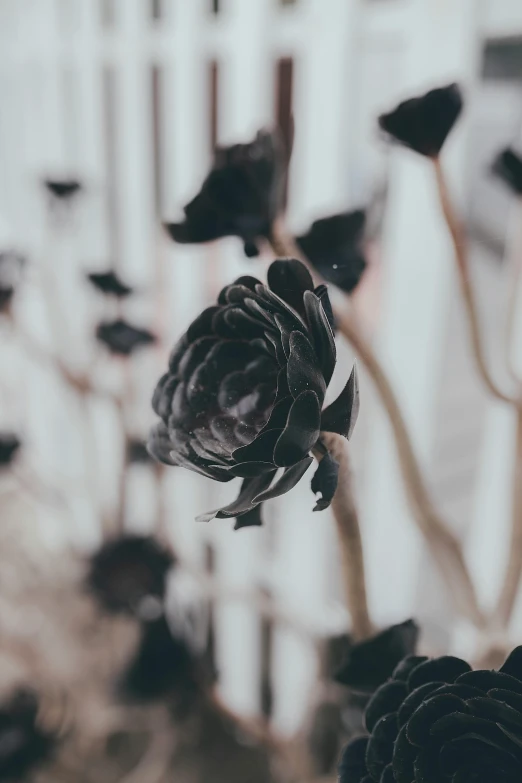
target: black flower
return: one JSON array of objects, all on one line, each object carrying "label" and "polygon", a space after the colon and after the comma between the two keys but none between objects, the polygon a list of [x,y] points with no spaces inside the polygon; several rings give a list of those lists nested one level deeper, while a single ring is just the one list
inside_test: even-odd
[{"label": "black flower", "polygon": [[127,444],[127,462],[131,464],[138,463],[148,463],[152,461],[146,445],[145,441],[138,439],[130,439]]},{"label": "black flower", "polygon": [[121,612],[133,614],[144,620],[155,617],[161,613],[165,595],[167,574],[175,562],[172,554],[153,538],[142,536],[127,535],[104,544],[91,558],[87,578],[88,588],[107,611],[115,613]]},{"label": "black flower", "polygon": [[51,194],[58,199],[63,200],[67,200],[71,198],[81,191],[82,187],[81,182],[72,178],[70,179],[57,180],[55,179],[45,179],[44,184],[50,194]]},{"label": "black flower", "polygon": [[182,223],[166,223],[166,230],[177,243],[203,243],[227,236],[237,236],[244,241],[246,255],[250,257],[258,254],[257,239],[269,236],[271,226],[281,207],[285,174],[285,157],[281,140],[276,132],[260,131],[252,142],[216,149],[213,167],[195,198],[184,207],[185,219]]},{"label": "black flower", "polygon": [[309,261],[323,278],[349,293],[353,291],[358,284],[366,267],[366,260],[362,243],[365,228],[366,216],[363,210],[349,211],[314,221],[307,233],[296,239],[297,244]]},{"label": "black flower", "polygon": [[390,679],[376,691],[366,708],[365,722],[369,737],[355,739],[344,751],[339,768],[341,783],[476,783],[513,783],[522,780],[522,647],[516,648],[499,671],[483,670],[472,671],[468,662],[449,656],[428,660],[407,659],[401,663]]},{"label": "black flower", "polygon": [[522,195],[522,159],[519,154],[515,152],[512,148],[507,148],[498,155],[493,164],[492,169],[493,173],[500,177],[510,188],[516,195]]},{"label": "black flower", "polygon": [[43,761],[50,756],[54,746],[54,739],[37,726],[38,700],[34,693],[24,689],[18,689],[6,703],[0,705],[0,781],[8,781],[25,780],[30,772]]},{"label": "black flower", "polygon": [[0,432],[0,469],[6,467],[11,464],[21,446],[21,442],[17,436],[13,433],[7,432]]},{"label": "black flower", "polygon": [[[160,379],[154,394],[153,407],[162,420],[151,433],[148,447],[154,456],[165,463],[185,467],[223,483],[237,476],[244,478],[239,497],[229,505],[203,515],[201,519],[239,517],[238,526],[260,524],[259,503],[286,493],[299,481],[311,463],[310,451],[314,449],[330,462],[326,492],[333,493],[332,469],[338,464],[327,455],[320,438],[321,430],[327,430],[348,436],[352,429],[357,408],[357,385],[354,373],[340,397],[321,414],[326,390],[335,366],[336,350],[332,330],[320,299],[314,292],[311,276],[299,260],[274,261],[268,271],[268,286],[251,277],[243,277],[223,289],[216,305],[205,310],[192,324],[171,353],[168,372]],[[274,481],[278,468],[284,468],[283,476]],[[324,489],[318,481],[313,489],[318,492]]]},{"label": "black flower", "polygon": [[137,349],[154,343],[156,339],[155,335],[148,330],[135,327],[120,318],[113,321],[100,323],[96,331],[96,338],[106,346],[112,353],[123,356],[129,356]]},{"label": "black flower", "polygon": [[461,112],[463,104],[461,93],[458,84],[452,84],[445,87],[432,90],[420,97],[413,98],[400,103],[395,110],[390,113],[381,115],[378,120],[381,129],[398,142],[427,157],[436,158]]},{"label": "black flower", "polygon": [[415,651],[418,639],[419,631],[417,624],[412,620],[408,620],[400,624],[392,626],[370,638],[354,644],[349,648],[346,659],[335,675],[336,680],[356,691],[373,691],[388,679],[401,661],[407,656],[411,656]]},{"label": "black flower", "polygon": [[96,289],[102,293],[120,298],[127,297],[133,292],[132,288],[123,283],[115,272],[111,270],[106,272],[88,273],[87,278]]}]

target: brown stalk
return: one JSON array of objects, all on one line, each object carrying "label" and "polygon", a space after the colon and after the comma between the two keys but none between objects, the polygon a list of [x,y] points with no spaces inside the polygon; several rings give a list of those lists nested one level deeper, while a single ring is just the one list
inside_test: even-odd
[{"label": "brown stalk", "polygon": [[[494,614],[495,622],[503,627],[507,627],[511,618],[522,576],[522,389],[519,381],[517,396],[510,396],[501,391],[493,379],[487,365],[479,325],[479,320],[470,277],[466,238],[463,228],[457,216],[449,195],[449,191],[440,159],[436,158],[433,162],[441,208],[454,245],[455,257],[467,319],[469,324],[473,354],[479,375],[487,388],[494,397],[513,406],[516,411],[517,419],[516,451],[513,475],[513,501],[511,535],[508,564],[497,605]],[[508,346],[510,343],[515,318],[516,298],[516,286],[514,284],[509,307],[508,322]],[[515,273],[515,284],[520,278],[520,268]]]},{"label": "brown stalk", "polygon": [[[388,417],[393,432],[406,491],[415,520],[431,551],[435,561],[454,597],[457,610],[480,628],[484,625],[485,619],[478,603],[474,586],[465,561],[460,542],[440,516],[432,501],[423,477],[403,415],[392,387],[371,345],[365,338],[347,299],[347,307],[342,309],[335,307],[334,312],[339,330],[351,345],[366,369],[375,386]],[[296,246],[293,238],[286,235],[281,223],[276,223],[270,242],[276,255],[297,257],[304,261],[317,281],[318,275]]]},{"label": "brown stalk", "polygon": [[517,307],[520,296],[520,287],[522,275],[522,197],[519,196],[514,207],[514,215],[510,216],[510,227],[508,241],[508,261],[509,265],[507,298],[508,298],[505,326],[505,360],[508,371],[514,381],[518,384],[522,383],[518,368],[513,361],[513,340],[516,323]]},{"label": "brown stalk", "polygon": [[351,634],[357,642],[371,636],[374,631],[368,608],[363,550],[363,546],[358,516],[353,494],[351,471],[347,443],[343,437],[334,433],[322,433],[322,439],[332,456],[339,464],[338,486],[331,505],[339,539],[343,566],[343,574],[346,602],[351,618]]}]

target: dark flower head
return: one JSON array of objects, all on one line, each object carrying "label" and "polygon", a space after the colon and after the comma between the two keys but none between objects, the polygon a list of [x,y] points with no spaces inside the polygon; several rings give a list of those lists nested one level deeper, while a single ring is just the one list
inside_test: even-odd
[{"label": "dark flower head", "polygon": [[24,689],[18,689],[7,702],[0,705],[0,781],[15,781],[25,779],[33,769],[50,756],[54,746],[54,740],[51,735],[45,733],[37,724],[38,702],[36,695],[32,692]]},{"label": "dark flower head", "polygon": [[7,432],[0,432],[0,469],[4,468],[11,464],[15,457],[21,446],[21,442],[17,436],[13,433]]},{"label": "dark flower head", "polygon": [[420,97],[413,98],[400,103],[394,111],[380,116],[378,121],[382,130],[399,143],[427,157],[434,158],[438,156],[445,141],[461,112],[463,105],[461,92],[457,84],[452,84],[445,87],[432,90]]},{"label": "dark flower head", "polygon": [[503,180],[514,193],[518,195],[522,195],[522,159],[519,154],[515,152],[512,148],[507,148],[498,155],[493,164],[492,169],[493,173]]},{"label": "dark flower head", "polygon": [[356,739],[345,748],[339,767],[340,783],[444,783],[513,783],[522,780],[522,647],[518,647],[499,671],[485,670],[472,671],[468,663],[452,656],[424,660],[417,664],[405,661],[385,684],[376,691],[366,708],[365,723],[369,736]]},{"label": "dark flower head", "polygon": [[87,579],[88,588],[95,596],[103,608],[112,613],[131,613],[144,621],[161,613],[165,595],[167,574],[175,562],[173,556],[155,539],[143,536],[127,535],[104,544],[91,558]]},{"label": "dark flower head", "polygon": [[96,331],[96,338],[106,346],[112,353],[123,356],[129,356],[137,349],[154,343],[156,339],[155,335],[148,330],[135,327],[120,318],[113,321],[100,323]]},{"label": "dark flower head", "polygon": [[4,251],[0,253],[0,313],[4,312],[8,312],[11,302],[20,279],[25,260],[21,254],[13,251]]},{"label": "dark flower head", "polygon": [[[323,492],[323,500],[330,500],[335,487],[338,466],[321,444],[321,431],[326,430],[348,436],[353,426],[357,386],[354,373],[340,397],[321,413],[326,391],[336,363],[335,341],[322,301],[314,292],[311,277],[305,266],[296,260],[274,261],[268,271],[268,285],[263,285],[253,277],[243,277],[222,289],[216,305],[205,310],[192,324],[172,351],[167,373],[160,379],[153,397],[153,408],[162,419],[150,435],[149,449],[154,456],[165,463],[185,467],[223,483],[239,476],[244,480],[238,498],[229,505],[206,514],[201,519],[239,517],[238,526],[260,524],[259,505],[264,501],[284,494],[298,482],[312,462],[310,452],[316,448],[329,459],[329,468],[322,473],[328,480],[326,488],[317,480],[314,491]],[[280,467],[284,471],[278,480],[275,475]]]},{"label": "dark flower head", "polygon": [[348,650],[347,657],[335,676],[336,680],[356,691],[373,691],[389,678],[402,660],[414,654],[418,639],[419,632],[418,627],[413,620],[408,620],[400,624],[392,626],[370,638],[352,645]]},{"label": "dark flower head", "polygon": [[173,634],[164,616],[142,627],[141,638],[137,652],[119,682],[119,692],[124,699],[132,701],[147,702],[171,696],[181,698],[193,696],[195,687],[195,665],[193,653],[185,640],[177,637]]},{"label": "dark flower head", "polygon": [[80,181],[72,178],[70,179],[65,179],[61,180],[53,179],[44,179],[44,185],[50,194],[60,200],[66,200],[70,199],[80,192],[82,188]]},{"label": "dark flower head", "polygon": [[114,296],[120,298],[128,297],[133,291],[133,289],[122,282],[118,276],[114,271],[111,270],[106,272],[91,273],[86,274],[88,279],[97,290],[105,294]]},{"label": "dark flower head", "polygon": [[139,439],[130,439],[127,444],[127,461],[129,464],[138,463],[148,463],[152,461],[151,457],[147,449],[146,442]]},{"label": "dark flower head", "polygon": [[252,142],[216,149],[213,167],[195,198],[184,207],[185,219],[182,223],[169,223],[165,226],[172,239],[179,243],[203,243],[227,236],[237,236],[244,242],[246,255],[250,257],[258,254],[257,240],[269,235],[271,226],[281,207],[285,174],[285,154],[278,132],[259,131]]},{"label": "dark flower head", "polygon": [[306,234],[296,239],[297,244],[312,265],[323,278],[349,293],[353,291],[358,284],[366,267],[366,261],[362,244],[366,218],[364,210],[349,211],[314,221]]}]

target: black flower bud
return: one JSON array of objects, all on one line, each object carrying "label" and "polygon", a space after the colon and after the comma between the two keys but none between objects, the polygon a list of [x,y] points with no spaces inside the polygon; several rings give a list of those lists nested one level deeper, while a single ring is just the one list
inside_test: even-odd
[{"label": "black flower bud", "polygon": [[499,671],[483,670],[473,671],[467,662],[451,656],[422,661],[412,668],[408,661],[394,673],[390,679],[376,691],[366,708],[365,721],[369,736],[355,740],[344,750],[339,769],[340,783],[413,783],[512,783],[522,780],[522,647],[518,647]]},{"label": "black flower bud", "polygon": [[96,336],[97,340],[106,346],[111,353],[121,356],[129,356],[138,349],[153,344],[156,340],[155,335],[148,330],[136,327],[121,319],[109,322],[103,322],[98,325],[96,332]]},{"label": "black flower bud", "polygon": [[182,223],[167,223],[165,227],[173,240],[179,243],[203,243],[227,236],[237,236],[243,241],[246,255],[252,257],[258,254],[257,239],[269,237],[272,223],[281,209],[285,174],[285,156],[281,140],[276,132],[260,131],[252,142],[216,149],[213,167],[195,198],[184,207],[185,219]]},{"label": "black flower bud", "polygon": [[133,292],[132,288],[124,283],[114,271],[110,270],[106,272],[93,272],[87,274],[87,278],[94,288],[104,294],[114,296],[118,298],[123,298],[128,296]]},{"label": "black flower bud", "polygon": [[432,90],[420,97],[412,98],[401,103],[390,113],[381,115],[378,121],[382,130],[399,143],[427,157],[434,158],[438,156],[445,141],[461,112],[463,105],[461,92],[457,84],[452,84],[445,87]]},{"label": "black flower bud", "polygon": [[296,239],[297,244],[303,253],[320,275],[325,279],[348,293],[352,292],[358,284],[366,267],[366,260],[363,247],[363,240],[366,218],[364,210],[349,211],[314,221],[307,233]]},{"label": "black flower bud", "polygon": [[516,195],[522,195],[522,158],[511,148],[507,148],[498,155],[493,164],[492,169],[493,173],[497,175]]},{"label": "black flower bud", "polygon": [[37,723],[38,706],[38,700],[35,694],[31,691],[19,688],[6,703],[0,704],[0,781],[7,781],[26,780],[28,775],[40,764],[50,756],[55,744],[54,738],[39,727]]},{"label": "black flower bud", "polygon": [[167,575],[175,561],[171,553],[152,537],[127,535],[104,544],[91,558],[87,576],[87,587],[105,610],[112,613],[130,613],[142,620],[156,619],[161,613],[165,596]]},{"label": "black flower bud", "polygon": [[[239,517],[239,526],[260,524],[259,505],[264,501],[284,494],[298,482],[312,462],[311,451],[319,445],[321,431],[327,429],[347,437],[353,427],[357,386],[354,375],[348,382],[348,391],[321,413],[326,391],[336,363],[335,341],[322,301],[314,291],[311,277],[305,266],[296,260],[274,261],[268,271],[268,285],[263,285],[253,277],[243,277],[223,289],[216,305],[205,310],[192,324],[171,353],[168,372],[160,379],[154,394],[153,407],[162,420],[150,434],[149,449],[154,456],[165,463],[185,467],[217,481],[226,482],[237,476],[244,478],[239,496],[232,504],[203,515],[201,519]],[[328,473],[328,495],[332,494],[331,477]],[[322,492],[322,485],[318,480],[313,491]],[[284,471],[278,480],[275,475],[280,467]]]}]

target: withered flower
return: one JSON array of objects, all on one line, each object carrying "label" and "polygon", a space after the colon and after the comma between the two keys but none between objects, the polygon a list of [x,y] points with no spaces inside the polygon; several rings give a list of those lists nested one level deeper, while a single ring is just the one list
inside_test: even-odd
[{"label": "withered flower", "polygon": [[392,139],[424,156],[432,158],[437,158],[446,139],[462,111],[463,103],[461,92],[458,84],[452,84],[441,88],[434,89],[419,97],[412,98],[401,103],[390,113],[381,115],[378,121],[380,126]]},{"label": "withered flower", "polygon": [[155,539],[147,536],[125,535],[104,544],[91,558],[87,576],[87,587],[105,610],[114,613],[130,613],[143,620],[156,616],[161,611],[165,595],[167,574],[175,563],[173,555]]},{"label": "withered flower", "polygon": [[110,270],[106,272],[93,272],[87,274],[87,278],[94,287],[103,294],[114,296],[118,298],[123,298],[128,296],[133,292],[132,288],[124,283],[119,277],[116,272]]},{"label": "withered flower", "polygon": [[314,221],[306,234],[296,238],[296,243],[313,266],[322,277],[348,293],[352,292],[358,284],[366,267],[366,260],[363,245],[363,240],[366,218],[364,210],[355,210],[334,215]]},{"label": "withered flower", "polygon": [[[158,383],[153,399],[153,408],[161,419],[150,435],[149,449],[156,458],[168,464],[185,467],[217,481],[226,482],[237,476],[244,478],[240,494],[231,504],[203,515],[199,519],[238,518],[237,526],[261,524],[259,505],[264,501],[282,495],[295,486],[312,462],[311,451],[327,460],[329,469],[316,476],[314,491],[324,494],[318,508],[324,508],[332,498],[337,476],[336,464],[321,441],[321,431],[335,432],[348,437],[354,426],[358,400],[356,377],[353,373],[340,397],[322,412],[325,394],[336,364],[336,348],[333,334],[323,303],[326,294],[323,286],[318,297],[306,267],[297,260],[277,260],[269,267],[267,286],[252,277],[243,277],[222,289],[216,305],[205,310],[192,324],[172,351],[168,370]],[[283,469],[282,475],[276,480],[277,469]]]},{"label": "withered flower", "polygon": [[516,195],[522,195],[522,158],[513,148],[507,148],[498,155],[493,163],[492,170]]},{"label": "withered flower", "polygon": [[96,331],[96,338],[101,342],[114,354],[124,356],[130,356],[134,351],[138,349],[154,343],[156,339],[155,335],[148,330],[135,327],[122,319],[118,319],[113,321],[100,323]]},{"label": "withered flower", "polygon": [[243,241],[246,255],[250,257],[258,255],[258,240],[269,236],[272,224],[281,208],[286,167],[284,148],[278,132],[259,131],[252,142],[217,148],[212,169],[204,181],[198,194],[184,207],[185,219],[180,223],[166,223],[165,227],[172,239],[179,243],[203,243],[227,236],[237,236]]},{"label": "withered flower", "polygon": [[517,647],[499,671],[472,669],[466,661],[450,656],[424,660],[412,667],[406,659],[387,682],[376,691],[366,708],[365,723],[369,736],[356,739],[345,748],[339,767],[340,783],[460,783],[514,783],[522,779],[522,647]]}]

